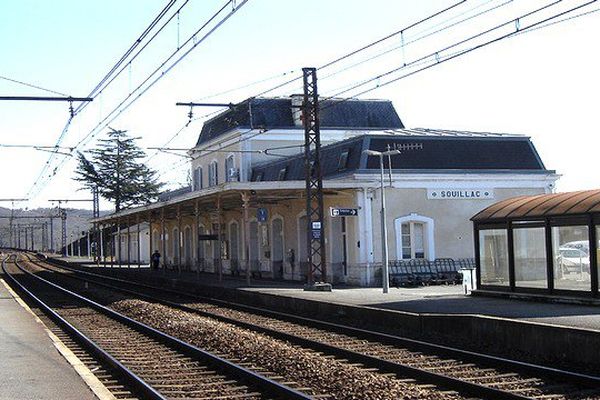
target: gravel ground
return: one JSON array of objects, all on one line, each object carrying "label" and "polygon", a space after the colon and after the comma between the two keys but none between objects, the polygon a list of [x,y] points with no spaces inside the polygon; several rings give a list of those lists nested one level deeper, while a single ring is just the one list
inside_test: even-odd
[{"label": "gravel ground", "polygon": [[321,394],[328,395],[335,399],[362,399],[369,400],[398,399],[455,399],[460,398],[457,394],[440,392],[429,388],[424,388],[392,377],[371,372],[337,360],[324,358],[316,352],[298,347],[218,321],[177,310],[162,305],[136,300],[122,300],[111,304],[111,307],[136,319],[206,350],[221,354],[228,358],[250,363],[255,368],[263,368],[310,388]]}]

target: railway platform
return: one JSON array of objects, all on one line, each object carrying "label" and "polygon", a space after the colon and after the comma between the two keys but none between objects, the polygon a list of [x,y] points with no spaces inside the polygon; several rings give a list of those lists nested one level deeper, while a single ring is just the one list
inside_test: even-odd
[{"label": "railway platform", "polygon": [[8,290],[5,282],[0,279],[0,359],[2,367],[0,371],[0,400],[38,399],[91,400],[97,398],[92,391],[72,366],[58,351],[59,344],[52,341],[42,324],[36,321],[36,317],[22,306],[12,292]]},{"label": "railway platform", "polygon": [[220,282],[215,274],[204,273],[151,270],[146,266],[111,268],[74,260],[58,259],[64,262],[87,266],[88,271],[142,281],[152,285],[197,293],[204,296],[266,308],[289,313],[345,323],[355,323],[395,334],[435,341],[439,343],[474,349],[485,349],[497,354],[510,354],[520,359],[552,365],[557,362],[571,365],[578,364],[600,368],[600,359],[596,356],[600,343],[600,307],[587,305],[546,303],[503,298],[464,296],[462,286],[434,286],[411,288],[392,288],[385,296],[379,288],[357,288],[337,286],[330,292],[304,291],[301,283],[254,279],[249,286],[244,278],[224,276]]}]

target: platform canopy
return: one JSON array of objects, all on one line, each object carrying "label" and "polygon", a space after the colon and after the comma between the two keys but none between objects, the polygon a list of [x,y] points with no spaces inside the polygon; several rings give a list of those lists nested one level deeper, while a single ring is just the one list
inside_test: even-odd
[{"label": "platform canopy", "polygon": [[503,200],[488,207],[471,218],[471,220],[476,222],[527,219],[555,216],[564,216],[600,213],[600,189],[560,193],[546,194],[530,196],[521,196]]}]

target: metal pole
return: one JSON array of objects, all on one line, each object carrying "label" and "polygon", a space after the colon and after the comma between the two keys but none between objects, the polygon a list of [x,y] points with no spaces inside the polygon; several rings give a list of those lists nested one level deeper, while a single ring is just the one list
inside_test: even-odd
[{"label": "metal pole", "polygon": [[136,214],[137,235],[137,257],[138,269],[141,265],[141,245],[140,226],[140,219],[139,214]]},{"label": "metal pole", "polygon": [[199,205],[199,201],[200,200],[196,199],[194,209],[195,221],[196,241],[195,239],[196,249],[196,274],[198,281],[200,278],[200,247],[199,232],[200,216]]},{"label": "metal pole", "polygon": [[384,175],[383,154],[380,155],[381,189],[381,218],[382,240],[382,273],[383,293],[389,293],[389,270],[388,249],[387,226],[385,206],[385,198]]},{"label": "metal pole", "polygon": [[160,220],[161,228],[162,250],[162,261],[163,273],[166,273],[166,248],[165,227],[165,217],[164,206],[161,210]]},{"label": "metal pole", "polygon": [[175,256],[175,251],[177,248],[177,256],[175,260],[177,263],[177,268],[178,274],[181,274],[181,269],[182,247],[182,236],[181,207],[179,204],[177,207],[177,221],[178,237],[172,239],[176,240],[176,246],[174,246],[173,251]]},{"label": "metal pole", "polygon": [[148,246],[150,265],[150,267],[151,271],[154,267],[152,264],[152,255],[154,250],[159,250],[157,249],[158,248],[154,249],[154,245],[153,240],[154,242],[152,227],[152,213],[150,210],[148,213],[149,233],[149,246]]},{"label": "metal pole", "polygon": [[55,253],[54,241],[53,228],[53,219],[51,216],[50,221],[50,249],[49,249],[51,253]]},{"label": "metal pole", "polygon": [[131,259],[130,261],[131,253],[131,248],[130,250],[131,245],[131,241],[130,222],[130,218],[128,215],[126,221],[127,225],[127,268],[131,268]]},{"label": "metal pole", "polygon": [[250,243],[249,220],[249,196],[247,193],[243,193],[242,196],[243,208],[244,212],[243,223],[244,241],[245,243],[244,248],[246,267],[246,280],[248,285],[252,284],[251,283],[251,279],[250,256]]},{"label": "metal pole", "polygon": [[118,265],[120,269],[122,266],[122,255],[121,236],[121,230],[120,219],[117,219],[117,246],[118,252],[117,256],[118,260]]},{"label": "metal pole", "polygon": [[100,244],[100,254],[103,259],[103,262],[106,263],[106,255],[104,249],[104,225],[101,225],[99,234]]},{"label": "metal pole", "polygon": [[88,229],[87,234],[87,244],[86,242],[87,248],[87,257],[90,258],[91,256],[91,252],[90,243],[91,245],[90,238],[90,232]]}]

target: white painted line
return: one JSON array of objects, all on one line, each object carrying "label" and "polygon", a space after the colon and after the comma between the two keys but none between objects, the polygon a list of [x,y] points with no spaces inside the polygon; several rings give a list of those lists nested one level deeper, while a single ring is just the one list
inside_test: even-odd
[{"label": "white painted line", "polygon": [[32,315],[35,321],[41,325],[46,333],[50,338],[53,344],[58,351],[76,371],[99,400],[117,400],[116,398],[106,387],[85,365],[54,333],[52,333],[44,323],[12,289],[4,280],[0,278],[0,282],[7,290],[19,305]]}]

